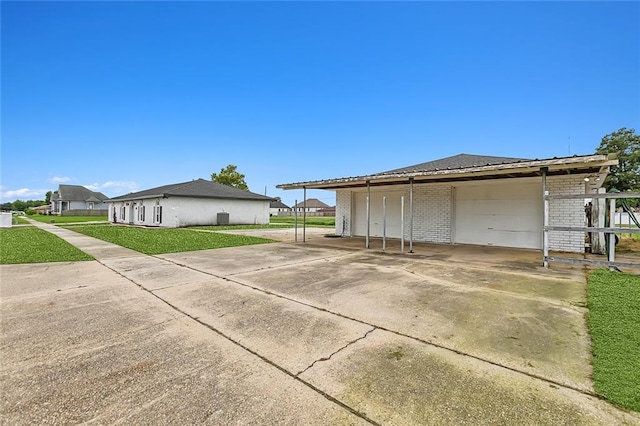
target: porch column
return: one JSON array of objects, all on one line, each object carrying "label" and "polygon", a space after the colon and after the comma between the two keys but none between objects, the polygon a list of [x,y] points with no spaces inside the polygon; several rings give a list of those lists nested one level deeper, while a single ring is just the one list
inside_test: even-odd
[{"label": "porch column", "polygon": [[409,239],[409,253],[413,253],[413,233],[414,215],[414,211],[413,188],[414,178],[409,178],[410,190],[410,203],[409,210],[410,208]]},{"label": "porch column", "polygon": [[366,208],[366,219],[367,223],[366,232],[366,238],[365,245],[367,249],[370,248],[370,182],[368,179],[366,182],[367,187]]}]

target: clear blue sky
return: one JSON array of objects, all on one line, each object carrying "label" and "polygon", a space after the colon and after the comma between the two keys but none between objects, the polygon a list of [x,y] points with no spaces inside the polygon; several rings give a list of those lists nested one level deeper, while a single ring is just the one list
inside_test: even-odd
[{"label": "clear blue sky", "polygon": [[[603,136],[622,127],[640,129],[640,2],[207,2],[1,2],[2,35],[2,159],[0,201],[39,199],[62,183],[84,185],[113,196],[171,183],[205,178],[229,164],[237,164],[252,191],[282,197],[285,204],[302,199],[301,191],[276,191],[275,184],[373,173],[462,153],[537,158],[593,153]],[[333,205],[334,192],[315,191],[308,194]]]}]

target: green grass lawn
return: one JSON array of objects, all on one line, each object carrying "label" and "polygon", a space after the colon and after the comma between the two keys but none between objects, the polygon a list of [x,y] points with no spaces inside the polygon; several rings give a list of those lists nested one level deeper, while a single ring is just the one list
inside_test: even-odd
[{"label": "green grass lawn", "polygon": [[[329,227],[335,227],[335,217],[311,216],[306,218],[306,226]],[[278,217],[274,216],[270,218],[270,224],[294,224],[294,217]],[[303,219],[301,214],[298,218],[298,226],[302,226]]]},{"label": "green grass lawn", "polygon": [[25,224],[29,225],[30,223],[20,216],[15,216],[15,214],[12,218],[12,224]]},{"label": "green grass lawn", "polygon": [[268,243],[274,241],[268,239],[246,236],[209,232],[200,232],[196,230],[184,229],[140,228],[133,227],[110,225],[87,225],[69,227],[68,229],[150,255],[229,247]]},{"label": "green grass lawn", "polygon": [[287,224],[268,224],[264,225],[230,225],[220,226],[216,225],[202,226],[196,226],[190,227],[187,229],[200,229],[212,231],[242,230],[263,229],[282,229],[293,228],[293,225]]},{"label": "green grass lawn", "polygon": [[55,224],[74,223],[84,222],[99,221],[108,221],[108,216],[68,216],[46,215],[41,215],[35,214],[26,217],[34,220],[45,223],[52,223],[53,220]]},{"label": "green grass lawn", "polygon": [[[240,225],[218,226],[213,225],[211,226],[199,226],[191,227],[188,229],[222,230],[240,230],[263,229],[273,229],[294,228],[294,217],[270,217],[270,223],[265,225]],[[308,217],[306,223],[308,227],[322,227],[333,228],[335,225],[335,217]],[[302,228],[302,217],[298,217],[298,226]]]},{"label": "green grass lawn", "polygon": [[595,271],[588,277],[588,306],[589,312],[588,323],[592,339],[593,357],[593,375],[596,391],[612,403],[640,412],[640,276],[608,271],[603,269]]},{"label": "green grass lawn", "polygon": [[90,255],[86,254],[70,244],[56,236],[50,233],[32,226],[20,227],[0,229],[0,264],[36,263],[43,262],[52,262],[75,261],[94,260]]}]

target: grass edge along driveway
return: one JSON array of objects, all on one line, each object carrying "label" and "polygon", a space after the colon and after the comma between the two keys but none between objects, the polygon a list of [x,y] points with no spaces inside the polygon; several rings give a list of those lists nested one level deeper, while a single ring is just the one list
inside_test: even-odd
[{"label": "grass edge along driveway", "polygon": [[4,229],[0,229],[0,264],[42,263],[48,262],[85,261],[94,260],[93,257],[87,254],[60,238],[44,230],[30,226],[18,227]]},{"label": "grass edge along driveway", "polygon": [[202,232],[181,228],[142,228],[112,225],[81,225],[66,228],[71,230],[149,255],[192,251],[268,243],[274,242],[273,240],[257,237],[209,232]]},{"label": "grass edge along driveway", "polygon": [[623,407],[640,412],[640,275],[627,274],[600,269],[589,274],[587,291],[588,301],[588,325],[592,340],[593,362],[593,378],[596,391],[609,401]]}]

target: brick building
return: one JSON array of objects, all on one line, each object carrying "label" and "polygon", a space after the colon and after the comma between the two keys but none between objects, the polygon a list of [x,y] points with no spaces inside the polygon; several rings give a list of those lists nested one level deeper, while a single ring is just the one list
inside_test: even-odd
[{"label": "brick building", "polygon": [[[609,171],[609,166],[617,164],[617,159],[606,155],[588,155],[538,160],[461,154],[455,156],[365,176],[332,179],[277,185],[283,189],[326,189],[336,191],[336,234],[347,236],[383,236],[410,239],[418,242],[470,244],[536,249],[542,249],[543,221],[543,186],[551,194],[589,194],[597,192]],[[551,200],[549,212],[549,225],[554,226],[585,226],[585,202],[581,199],[571,200]],[[576,232],[550,231],[549,248],[556,251],[585,252],[584,235]]]}]

